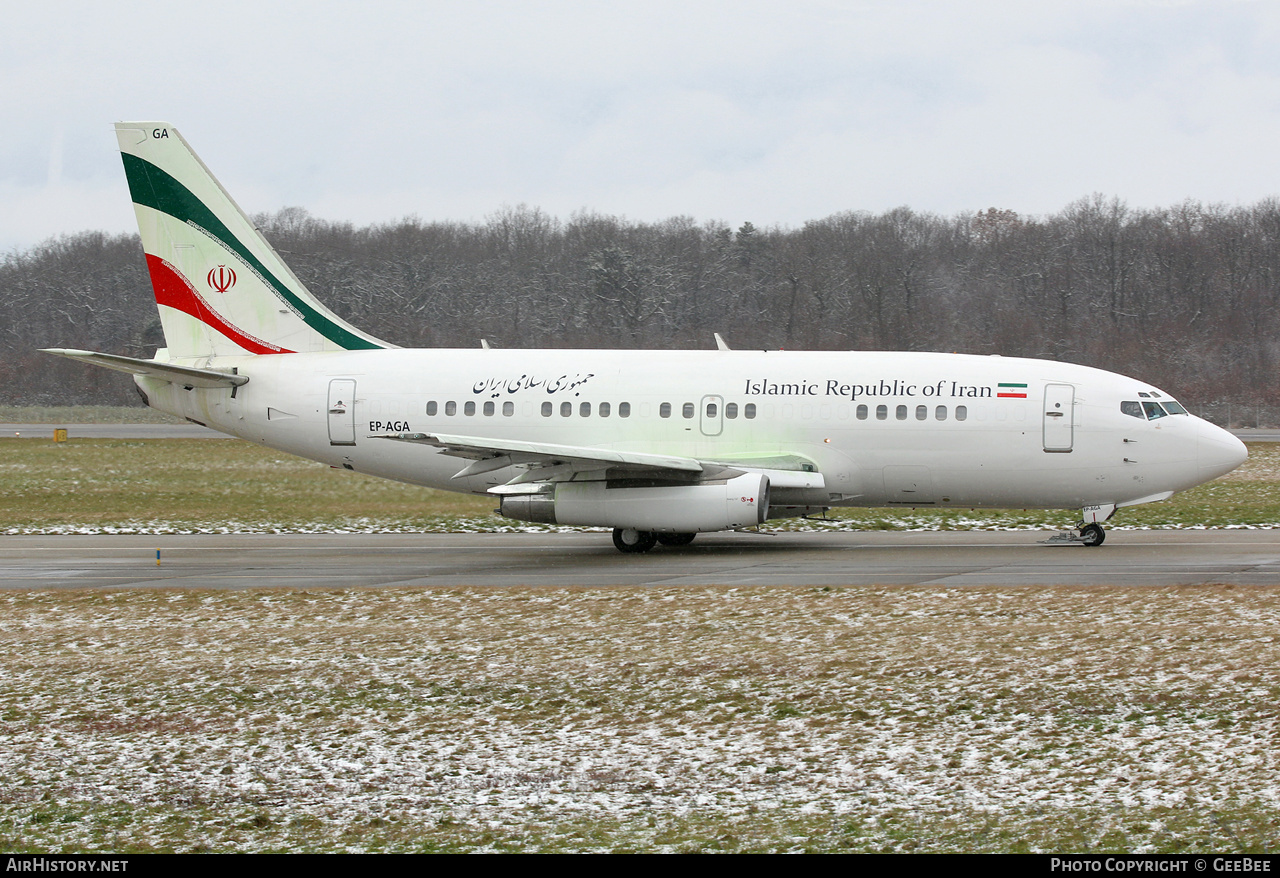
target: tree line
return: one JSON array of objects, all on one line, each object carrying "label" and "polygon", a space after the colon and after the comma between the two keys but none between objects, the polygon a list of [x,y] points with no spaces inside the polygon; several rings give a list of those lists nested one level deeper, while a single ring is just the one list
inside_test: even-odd
[{"label": "tree line", "polygon": [[[494,347],[707,348],[718,331],[735,347],[828,350],[932,350],[1045,358],[1093,365],[1151,382],[1219,421],[1272,423],[1280,408],[1280,383],[1276,376],[1280,290],[1280,200],[1233,207],[1187,202],[1168,208],[1133,209],[1116,199],[1093,195],[1047,217],[1026,217],[1005,209],[941,216],[900,208],[882,213],[846,212],[791,228],[737,227],[679,217],[649,224],[584,211],[562,221],[526,205],[503,209],[480,223],[424,222],[415,218],[364,227],[319,219],[295,207],[254,219],[316,297],[348,321],[386,340],[408,347],[476,346],[483,337]],[[8,254],[0,263],[0,404],[125,404],[135,401],[129,379],[36,353],[40,347],[71,347],[148,357],[163,341],[138,236],[85,232]]]}]

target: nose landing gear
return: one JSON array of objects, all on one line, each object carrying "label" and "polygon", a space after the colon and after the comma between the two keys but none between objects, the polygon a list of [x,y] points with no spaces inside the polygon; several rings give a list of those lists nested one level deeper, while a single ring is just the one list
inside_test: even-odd
[{"label": "nose landing gear", "polygon": [[1114,503],[1083,507],[1081,511],[1081,519],[1073,530],[1063,531],[1043,542],[1047,544],[1059,545],[1068,544],[1081,544],[1088,547],[1102,546],[1106,536],[1102,523],[1114,515],[1117,507]]},{"label": "nose landing gear", "polygon": [[1110,519],[1115,514],[1117,506],[1113,503],[1102,504],[1084,507],[1081,512],[1081,523],[1077,526],[1078,540],[1086,546],[1101,546],[1105,539],[1105,532],[1101,523]]},{"label": "nose landing gear", "polygon": [[1082,523],[1073,530],[1062,531],[1047,540],[1041,542],[1052,545],[1077,544],[1092,547],[1101,545],[1105,539],[1105,532],[1101,524],[1097,523]]},{"label": "nose landing gear", "polygon": [[1105,532],[1101,524],[1095,522],[1093,523],[1085,524],[1079,528],[1079,541],[1086,546],[1099,546],[1105,541]]}]

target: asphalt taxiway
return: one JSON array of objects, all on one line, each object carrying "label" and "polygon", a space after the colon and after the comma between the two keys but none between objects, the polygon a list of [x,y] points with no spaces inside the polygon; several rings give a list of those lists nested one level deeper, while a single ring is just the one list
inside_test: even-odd
[{"label": "asphalt taxiway", "polygon": [[614,550],[608,533],[334,535],[0,536],[0,589],[121,588],[301,588],[463,586],[760,586],[924,585],[950,587],[980,585],[1189,585],[1215,583],[1249,586],[1280,586],[1280,530],[1230,530],[1226,531],[1110,531],[1105,546],[1044,545],[1049,532],[1019,532],[723,534],[704,535],[687,548],[658,548],[645,555],[623,555]]},{"label": "asphalt taxiway", "polygon": [[[1280,531],[1256,530],[1198,531],[1111,531],[1104,547],[1041,544],[1051,532],[1017,532],[734,534],[709,534],[684,549],[659,548],[641,557],[617,554],[607,533],[576,533],[372,535],[0,536],[0,589],[172,587],[201,588],[418,586],[785,585],[1186,585],[1195,584],[1280,585]],[[220,434],[194,424],[68,425],[72,438],[223,438]],[[0,424],[0,435],[51,438],[52,425]],[[1280,430],[1239,430],[1244,441],[1278,441]]]}]

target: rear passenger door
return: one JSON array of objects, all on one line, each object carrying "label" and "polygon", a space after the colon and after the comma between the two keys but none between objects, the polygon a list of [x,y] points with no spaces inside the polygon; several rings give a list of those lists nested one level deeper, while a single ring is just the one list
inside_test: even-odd
[{"label": "rear passenger door", "polygon": [[352,446],[356,445],[355,426],[355,393],[356,383],[354,379],[334,379],[329,382],[328,403],[328,428],[330,444],[334,446]]}]

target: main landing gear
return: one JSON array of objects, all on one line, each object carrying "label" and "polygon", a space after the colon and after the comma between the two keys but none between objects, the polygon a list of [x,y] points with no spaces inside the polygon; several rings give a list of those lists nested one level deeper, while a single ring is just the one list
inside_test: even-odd
[{"label": "main landing gear", "polygon": [[612,536],[615,548],[624,553],[644,553],[653,548],[655,544],[660,543],[665,546],[684,546],[692,542],[697,533],[658,533],[627,528],[614,528]]}]

